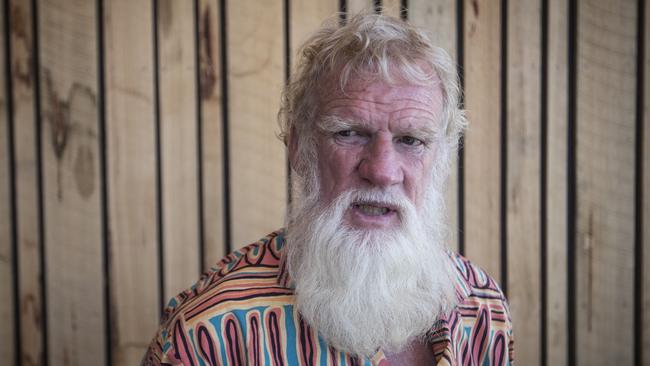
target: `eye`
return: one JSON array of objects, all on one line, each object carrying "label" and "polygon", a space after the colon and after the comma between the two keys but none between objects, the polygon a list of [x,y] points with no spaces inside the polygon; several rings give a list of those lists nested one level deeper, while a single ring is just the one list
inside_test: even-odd
[{"label": "eye", "polygon": [[362,132],[357,130],[348,129],[346,130],[341,130],[333,133],[333,137],[336,142],[340,144],[347,145],[359,145],[365,143],[368,139],[368,135]]},{"label": "eye", "polygon": [[423,144],[423,141],[414,137],[410,136],[402,136],[397,139],[398,142],[408,146],[419,146]]},{"label": "eye", "polygon": [[359,134],[355,131],[351,130],[343,130],[335,133],[336,136],[339,137],[351,137],[356,136]]}]

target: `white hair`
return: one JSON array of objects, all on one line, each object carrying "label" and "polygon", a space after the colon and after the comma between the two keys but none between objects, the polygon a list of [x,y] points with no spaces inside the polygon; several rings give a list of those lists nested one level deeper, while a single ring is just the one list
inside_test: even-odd
[{"label": "white hair", "polygon": [[294,169],[301,173],[315,160],[314,141],[314,124],[320,117],[320,105],[323,95],[337,85],[343,92],[350,80],[360,78],[370,81],[381,81],[393,84],[403,83],[441,88],[443,97],[443,118],[441,122],[448,146],[453,150],[457,147],[460,135],[466,126],[464,112],[460,107],[460,92],[458,75],[450,56],[442,49],[433,45],[425,32],[400,19],[380,14],[360,13],[350,18],[345,24],[341,24],[338,17],[332,17],[303,44],[298,56],[297,66],[289,82],[284,88],[279,116],[281,136],[287,144],[290,134],[298,134],[298,148]]},{"label": "white hair", "polygon": [[[457,76],[450,58],[443,50],[433,46],[424,33],[400,20],[382,15],[362,14],[353,17],[343,26],[335,19],[330,20],[303,46],[297,69],[283,93],[283,103],[279,114],[283,138],[297,142],[296,154],[292,160],[293,199],[286,217],[287,237],[286,258],[290,275],[296,283],[296,308],[309,324],[315,327],[329,344],[340,350],[359,356],[371,356],[379,347],[386,351],[398,351],[415,337],[424,336],[440,316],[452,309],[456,302],[452,265],[445,245],[447,237],[442,189],[448,174],[450,153],[455,150],[459,136],[466,124],[463,111],[459,107],[459,92]],[[370,82],[382,82],[394,85],[407,84],[441,88],[443,99],[442,140],[434,154],[436,160],[427,184],[423,203],[417,207],[398,190],[358,189],[344,192],[327,205],[320,198],[320,184],[317,167],[316,126],[323,117],[320,113],[320,104],[327,92],[338,86],[344,94],[347,84],[358,79]],[[382,202],[398,207],[400,225],[392,229],[360,230],[345,224],[342,216],[352,203],[359,200]]]},{"label": "white hair", "polygon": [[[376,189],[361,189],[344,192],[326,207],[322,207],[317,195],[313,193],[305,197],[297,197],[288,215],[286,256],[290,276],[294,279],[297,309],[309,324],[315,327],[328,343],[337,349],[362,357],[371,355],[379,349],[390,352],[398,351],[415,338],[425,336],[439,317],[451,310],[456,302],[452,265],[445,244],[447,236],[444,220],[444,202],[440,187],[441,177],[429,183],[423,207],[419,210],[399,191],[388,191]],[[398,208],[401,226],[394,229],[359,230],[344,224],[343,215],[353,202],[363,200],[389,204]]]}]

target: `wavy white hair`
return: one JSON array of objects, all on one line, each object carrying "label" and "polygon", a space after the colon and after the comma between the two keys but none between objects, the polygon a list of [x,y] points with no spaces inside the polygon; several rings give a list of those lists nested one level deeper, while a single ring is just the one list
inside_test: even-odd
[{"label": "wavy white hair", "polygon": [[[283,93],[283,103],[279,114],[284,142],[298,143],[292,163],[295,196],[286,215],[288,270],[296,282],[296,300],[298,309],[311,326],[316,327],[327,342],[337,348],[361,356],[369,356],[379,348],[389,351],[399,350],[416,337],[424,336],[433,323],[456,304],[452,265],[446,251],[446,233],[442,188],[448,174],[449,158],[466,123],[459,102],[458,79],[449,56],[441,49],[433,46],[423,32],[398,19],[376,14],[361,14],[353,17],[344,25],[340,25],[338,19],[331,19],[303,45],[297,69]],[[335,86],[344,92],[348,83],[359,78],[365,81],[440,87],[443,95],[443,140],[435,154],[437,158],[430,175],[424,204],[418,210],[401,192],[356,189],[344,193],[325,206],[319,199],[320,189],[316,161],[316,123],[320,118],[320,100]],[[362,231],[343,225],[343,212],[360,196],[400,206],[402,225],[394,230]]]},{"label": "wavy white hair", "polygon": [[443,119],[442,124],[450,150],[456,150],[459,138],[467,124],[464,112],[460,107],[460,92],[458,75],[450,56],[441,48],[434,45],[423,31],[399,19],[379,14],[361,13],[352,17],[343,25],[337,16],[330,18],[303,44],[298,55],[297,66],[283,92],[281,106],[278,115],[282,139],[288,144],[290,135],[295,133],[298,137],[297,156],[293,167],[299,174],[309,170],[309,165],[315,160],[314,141],[315,122],[320,118],[320,103],[323,95],[337,85],[343,91],[351,79],[360,78],[370,81],[381,81],[393,84],[403,83],[436,87],[441,87],[443,96]]}]

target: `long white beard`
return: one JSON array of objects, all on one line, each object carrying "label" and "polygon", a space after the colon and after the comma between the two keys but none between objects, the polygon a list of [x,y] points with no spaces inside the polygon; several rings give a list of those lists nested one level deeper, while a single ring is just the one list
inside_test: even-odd
[{"label": "long white beard", "polygon": [[[296,285],[296,301],[298,310],[308,323],[315,328],[330,346],[357,356],[371,356],[379,349],[390,352],[399,351],[416,337],[425,336],[439,317],[453,308],[456,300],[451,261],[447,254],[444,242],[444,202],[440,193],[432,183],[420,213],[402,194],[372,190],[344,192],[329,207],[321,207],[313,190],[305,197],[297,197],[288,217],[287,258],[289,272]],[[399,207],[400,228],[356,230],[343,222],[343,217],[353,202],[360,200],[388,202]]]}]

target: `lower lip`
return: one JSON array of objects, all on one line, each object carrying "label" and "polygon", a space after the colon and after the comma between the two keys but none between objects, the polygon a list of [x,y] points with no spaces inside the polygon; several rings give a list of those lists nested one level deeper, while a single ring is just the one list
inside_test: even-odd
[{"label": "lower lip", "polygon": [[353,206],[348,211],[348,218],[350,222],[354,227],[363,228],[384,228],[391,227],[397,224],[398,220],[397,212],[392,210],[382,215],[370,215],[363,212],[360,208]]}]

